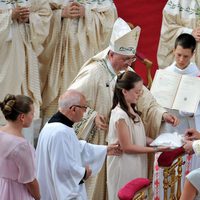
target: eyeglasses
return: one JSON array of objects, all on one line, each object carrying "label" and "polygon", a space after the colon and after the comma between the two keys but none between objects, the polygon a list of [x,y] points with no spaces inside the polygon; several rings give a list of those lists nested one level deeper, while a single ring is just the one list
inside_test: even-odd
[{"label": "eyeglasses", "polygon": [[136,61],[136,57],[132,58],[126,59],[126,62],[131,62],[132,63]]},{"label": "eyeglasses", "polygon": [[87,110],[87,106],[76,105],[72,105],[71,107],[70,105],[70,109],[73,107],[77,107],[82,109],[86,111]]},{"label": "eyeglasses", "polygon": [[137,57],[132,57],[134,58],[125,57],[127,58],[123,58],[123,61],[127,63],[131,63],[135,62]]}]

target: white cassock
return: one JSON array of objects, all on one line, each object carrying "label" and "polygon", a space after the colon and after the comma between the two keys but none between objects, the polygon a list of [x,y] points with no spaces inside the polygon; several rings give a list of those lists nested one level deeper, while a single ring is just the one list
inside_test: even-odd
[{"label": "white cassock", "polygon": [[[179,111],[172,110],[168,111],[170,112],[177,116],[180,120],[180,124],[176,127],[172,127],[171,125],[167,124],[167,131],[176,131],[180,133],[181,134],[183,134],[187,128],[196,128],[199,132],[200,130],[200,104],[199,104],[196,112],[190,114],[194,114],[194,117],[189,117],[190,113],[185,113],[185,116],[181,111],[179,114]],[[196,77],[200,75],[200,71],[195,63],[191,62],[190,63],[185,69],[180,69],[176,67],[176,63],[175,62],[165,69],[165,70],[177,73],[183,75],[195,76]]]},{"label": "white cassock", "polygon": [[67,125],[60,122],[56,122],[52,123],[47,123],[42,130],[40,134],[38,143],[36,151],[37,165],[37,177],[39,182],[41,195],[41,200],[87,200],[87,196],[84,182],[81,185],[80,183],[84,176],[85,172],[85,168],[88,164],[92,170],[92,175],[96,175],[100,170],[104,162],[107,152],[107,147],[103,145],[96,145],[90,144],[84,141],[79,141],[72,127]]}]

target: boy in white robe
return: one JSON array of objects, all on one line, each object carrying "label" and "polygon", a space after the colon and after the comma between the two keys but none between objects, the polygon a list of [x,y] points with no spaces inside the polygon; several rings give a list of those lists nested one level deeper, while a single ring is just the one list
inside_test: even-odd
[{"label": "boy in white robe", "polygon": [[74,90],[69,90],[61,96],[59,100],[59,110],[45,125],[40,134],[38,144],[36,151],[37,165],[37,175],[40,187],[41,195],[41,200],[65,200],[69,199],[82,200],[87,200],[87,196],[84,182],[89,176],[97,174],[100,170],[105,160],[106,154],[112,155],[113,154],[117,155],[120,151],[118,145],[105,146],[103,145],[93,145],[83,141],[79,141],[72,127],[73,123],[80,121],[87,107],[85,98],[81,93]]},{"label": "boy in white robe", "polygon": [[161,32],[158,50],[157,55],[157,57],[159,68],[165,68],[170,65],[173,61],[174,57],[173,51],[173,47],[176,39],[179,35],[183,33],[187,33],[193,35],[197,41],[196,52],[192,59],[197,65],[199,68],[200,66],[200,57],[198,52],[200,51],[200,44],[199,46],[200,38],[200,11],[199,13],[200,5],[200,1],[198,0],[168,0],[163,10],[163,16],[162,23]]},{"label": "boy in white robe", "polygon": [[[194,54],[196,47],[196,43],[195,38],[191,35],[186,33],[182,33],[176,40],[174,49],[174,53],[175,61],[169,66],[165,69],[165,70],[173,72],[184,75],[194,76],[196,77],[200,75],[200,71],[196,65],[196,64],[190,61]],[[183,134],[187,128],[195,128],[199,129],[200,119],[200,106],[198,106],[196,113],[188,113],[181,111],[176,110],[168,109],[169,112],[173,114],[178,118],[180,119],[180,123],[177,127],[173,127],[169,124],[163,124],[163,125],[160,132],[178,132],[179,134]],[[184,183],[185,175],[193,169],[196,169],[199,165],[200,167],[200,159],[198,158],[194,155],[193,157],[189,156],[185,156],[186,163],[183,168],[182,175],[182,184]],[[156,174],[155,172],[154,177],[155,177],[154,182],[160,181],[158,182],[161,184],[154,184],[155,186],[154,190],[155,196],[153,197],[157,198],[158,193],[161,200],[163,196],[163,190],[161,189],[163,186],[162,181],[163,183],[162,170],[155,170]],[[157,163],[155,163],[157,169]],[[157,162],[157,159],[154,161]]]}]

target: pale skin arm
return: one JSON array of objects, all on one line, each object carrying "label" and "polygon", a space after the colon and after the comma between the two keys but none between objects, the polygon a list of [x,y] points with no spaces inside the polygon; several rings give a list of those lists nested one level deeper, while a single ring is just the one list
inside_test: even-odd
[{"label": "pale skin arm", "polygon": [[131,141],[129,129],[125,121],[126,120],[121,119],[120,120],[116,122],[116,124],[117,134],[120,146],[123,152],[128,154],[141,153],[154,153],[160,151],[164,151],[168,149],[169,148],[163,147],[158,147],[155,151],[155,148],[151,147],[145,147],[134,144],[131,143]]},{"label": "pale skin arm", "polygon": [[184,185],[184,187],[181,195],[180,200],[194,200],[197,194],[197,191],[195,187],[189,182],[187,178],[186,179]]},{"label": "pale skin arm", "polygon": [[26,184],[25,185],[29,192],[35,200],[40,200],[40,194],[38,181],[35,179],[31,182]]}]

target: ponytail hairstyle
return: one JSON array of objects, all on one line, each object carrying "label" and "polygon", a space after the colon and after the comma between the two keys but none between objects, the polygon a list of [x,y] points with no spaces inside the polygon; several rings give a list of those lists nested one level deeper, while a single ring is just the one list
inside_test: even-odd
[{"label": "ponytail hairstyle", "polygon": [[31,106],[33,103],[32,99],[30,97],[23,95],[16,95],[16,96],[11,94],[7,94],[2,102],[0,102],[0,108],[6,120],[8,120],[15,121],[20,114],[26,114],[31,111]]},{"label": "ponytail hairstyle", "polygon": [[[125,72],[124,72],[119,75],[118,75],[114,91],[113,102],[113,104],[112,109],[113,109],[119,104],[121,108],[122,109],[126,112],[129,117],[134,121],[135,117],[134,115],[129,112],[128,107],[128,106],[125,99],[122,91],[123,89],[128,90],[132,89],[135,87],[135,83],[142,81],[142,78],[134,72],[132,71],[127,71]],[[140,113],[136,108],[136,104],[132,103],[131,106],[133,109],[136,114],[141,115],[141,111]]]}]

